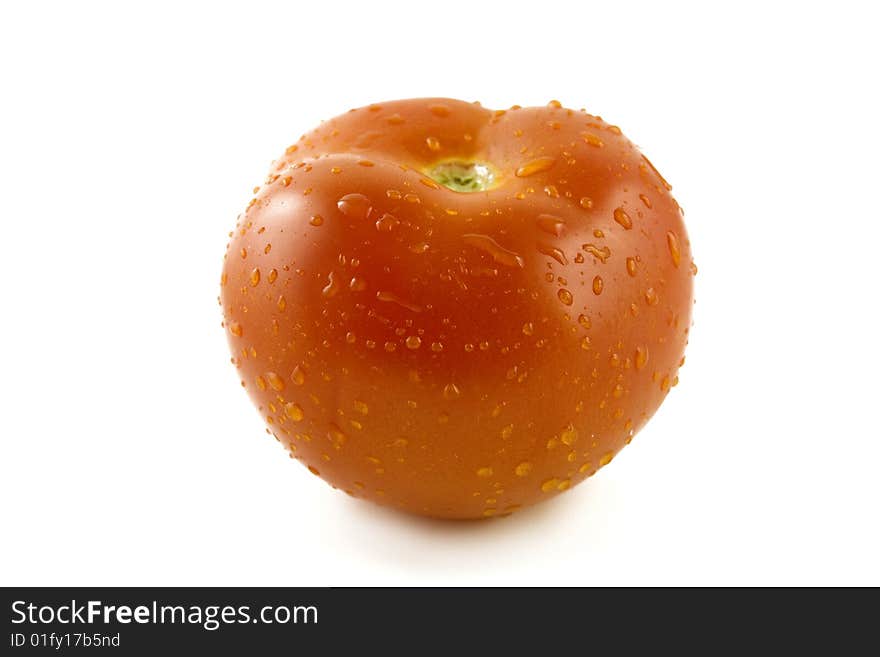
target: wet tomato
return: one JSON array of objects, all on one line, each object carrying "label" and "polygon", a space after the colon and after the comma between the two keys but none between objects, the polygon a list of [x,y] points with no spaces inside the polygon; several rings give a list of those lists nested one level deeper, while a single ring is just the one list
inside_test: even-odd
[{"label": "wet tomato", "polygon": [[495,110],[446,98],[387,102],[353,110],[323,124],[288,148],[237,222],[224,260],[220,300],[234,364],[271,433],[312,472],[351,495],[417,513],[446,518],[477,518],[506,514],[569,489],[607,464],[648,420],[677,380],[690,325],[693,264],[681,212],[664,178],[615,125],[552,101],[547,107]]}]

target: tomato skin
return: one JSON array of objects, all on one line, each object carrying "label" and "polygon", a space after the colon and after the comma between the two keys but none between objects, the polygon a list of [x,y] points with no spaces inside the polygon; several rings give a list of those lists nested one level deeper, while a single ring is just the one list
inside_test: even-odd
[{"label": "tomato skin", "polygon": [[[226,252],[220,297],[232,354],[243,383],[274,436],[315,473],[349,494],[416,513],[447,518],[476,518],[504,514],[556,495],[595,473],[644,425],[676,382],[690,326],[693,263],[680,209],[661,176],[618,129],[591,115],[551,105],[494,112],[477,105],[447,99],[416,99],[374,105],[341,115],[304,136],[275,163],[265,185],[239,220]],[[488,163],[498,175],[495,188],[464,194],[436,184],[424,173],[446,160]]]}]

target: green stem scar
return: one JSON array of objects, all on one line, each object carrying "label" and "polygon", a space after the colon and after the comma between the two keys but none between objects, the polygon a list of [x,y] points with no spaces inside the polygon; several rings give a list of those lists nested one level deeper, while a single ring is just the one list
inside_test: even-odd
[{"label": "green stem scar", "polygon": [[434,168],[427,172],[428,176],[436,182],[454,191],[468,193],[486,191],[492,188],[496,181],[496,177],[492,169],[487,165],[482,163],[455,161],[448,161],[437,164]]}]

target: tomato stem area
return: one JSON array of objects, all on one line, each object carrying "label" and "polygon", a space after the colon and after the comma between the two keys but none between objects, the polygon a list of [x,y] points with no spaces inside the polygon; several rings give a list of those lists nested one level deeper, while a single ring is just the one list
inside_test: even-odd
[{"label": "tomato stem area", "polygon": [[489,165],[477,162],[447,161],[438,164],[425,173],[436,182],[454,191],[468,193],[486,191],[494,186],[496,179],[495,173]]}]

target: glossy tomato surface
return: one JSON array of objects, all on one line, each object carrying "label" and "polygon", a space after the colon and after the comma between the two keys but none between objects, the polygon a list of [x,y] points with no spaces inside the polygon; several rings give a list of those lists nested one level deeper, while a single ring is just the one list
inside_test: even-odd
[{"label": "glossy tomato surface", "polygon": [[221,303],[235,367],[271,433],[316,475],[349,494],[416,513],[449,518],[477,518],[504,514],[564,492],[606,465],[654,413],[677,379],[690,326],[694,267],[681,212],[664,179],[618,128],[588,114],[558,105],[497,111],[451,99],[419,99],[383,103],[356,109],[324,123],[289,147],[238,221],[227,250],[221,280]]}]

